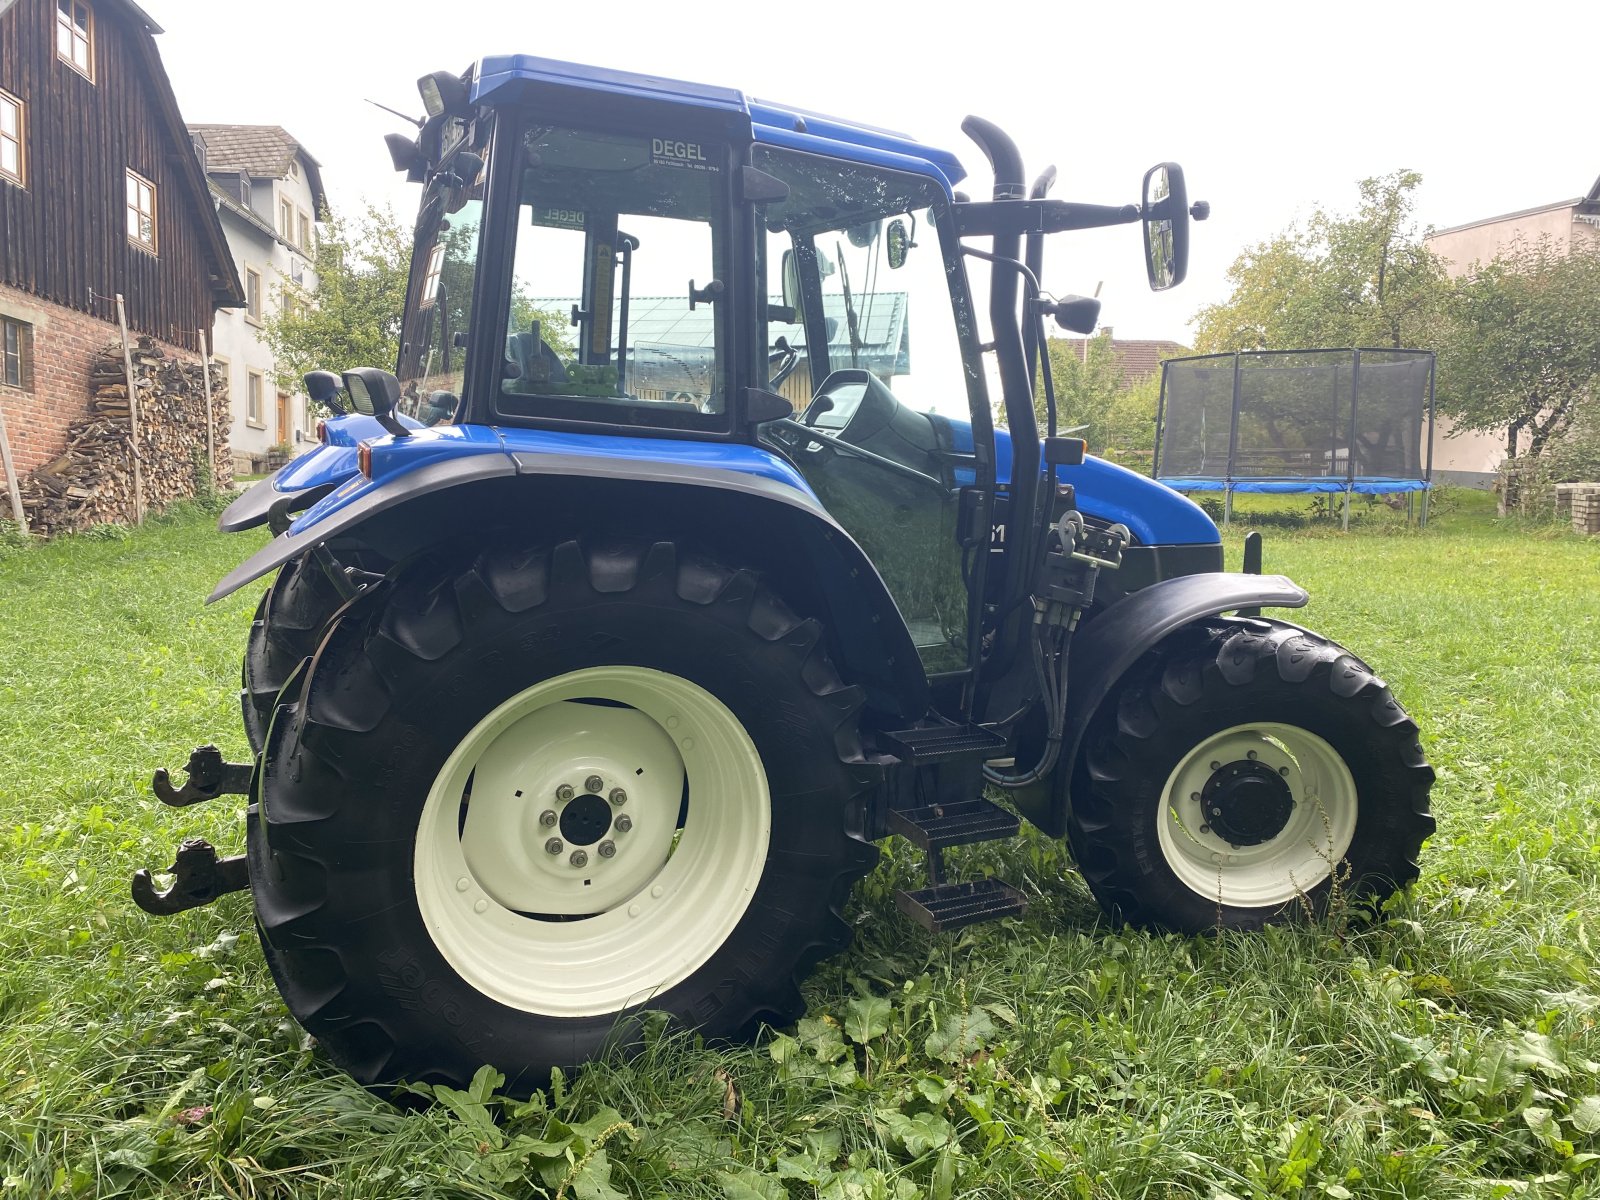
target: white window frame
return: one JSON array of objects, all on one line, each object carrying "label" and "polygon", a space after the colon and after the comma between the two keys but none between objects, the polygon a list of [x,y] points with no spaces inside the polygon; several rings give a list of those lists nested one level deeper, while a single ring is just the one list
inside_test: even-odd
[{"label": "white window frame", "polygon": [[[159,204],[157,184],[130,168],[126,172],[127,196],[125,210],[128,222],[127,236],[130,244],[153,255],[159,254],[158,223]],[[149,237],[147,241],[138,230],[147,218],[149,226]],[[142,190],[148,190],[149,202],[148,210],[144,208]]]},{"label": "white window frame", "polygon": [[[89,0],[58,0],[56,15],[56,46],[58,59],[90,81],[94,83],[94,12]],[[81,27],[77,22],[77,12],[80,8],[86,21]]]},{"label": "white window frame", "polygon": [[[246,264],[244,282],[245,302],[244,314],[248,323],[259,325],[263,320],[263,277],[262,272]],[[251,279],[255,281],[252,304]]]},{"label": "white window frame", "polygon": [[245,422],[248,427],[264,430],[267,428],[264,415],[265,375],[263,371],[247,368],[245,407]]},{"label": "white window frame", "polygon": [[[26,106],[22,99],[0,89],[0,113],[10,110],[14,118],[14,131],[7,133],[4,128],[4,121],[0,119],[0,179],[22,187],[26,186],[27,161],[26,156]],[[8,144],[11,148],[15,163],[15,170],[8,169],[4,164],[4,150]]]}]

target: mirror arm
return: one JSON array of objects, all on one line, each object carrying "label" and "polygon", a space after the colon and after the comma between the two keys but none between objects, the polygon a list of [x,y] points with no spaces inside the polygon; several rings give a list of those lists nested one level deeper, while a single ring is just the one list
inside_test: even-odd
[{"label": "mirror arm", "polygon": [[1045,199],[973,202],[954,205],[959,236],[988,236],[1045,234],[1109,227],[1138,222],[1142,217],[1141,206],[1136,204],[1116,206],[1084,204]]}]

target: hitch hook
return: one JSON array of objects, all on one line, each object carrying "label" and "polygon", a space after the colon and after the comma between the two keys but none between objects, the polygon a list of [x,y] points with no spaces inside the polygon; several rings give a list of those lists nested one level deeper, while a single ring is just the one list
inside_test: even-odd
[{"label": "hitch hook", "polygon": [[184,807],[213,799],[222,794],[250,794],[254,765],[225,762],[220,751],[215,745],[204,745],[192,751],[185,769],[188,777],[182,788],[173,788],[169,771],[160,767],[154,773],[152,787],[158,799],[169,806]]},{"label": "hitch hook", "polygon": [[175,881],[165,890],[156,890],[150,871],[142,868],[135,872],[131,884],[132,898],[143,911],[158,916],[170,915],[208,904],[226,893],[248,889],[249,877],[246,856],[240,855],[219,859],[214,847],[203,838],[188,838],[181,843],[171,869]]}]

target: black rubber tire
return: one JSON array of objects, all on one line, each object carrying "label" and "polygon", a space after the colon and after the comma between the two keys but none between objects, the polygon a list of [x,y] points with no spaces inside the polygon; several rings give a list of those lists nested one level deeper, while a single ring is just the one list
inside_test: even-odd
[{"label": "black rubber tire", "polygon": [[1213,734],[1255,720],[1297,725],[1322,737],[1342,758],[1356,785],[1358,808],[1352,842],[1338,869],[1337,894],[1355,909],[1384,899],[1418,877],[1417,854],[1435,825],[1428,806],[1434,774],[1423,754],[1415,724],[1367,665],[1331,641],[1289,625],[1266,620],[1217,618],[1176,634],[1138,662],[1092,720],[1076,765],[1068,824],[1069,840],[1080,869],[1103,909],[1115,919],[1148,928],[1193,933],[1225,928],[1249,929],[1326,910],[1336,885],[1333,874],[1284,904],[1267,907],[1230,907],[1187,886],[1168,865],[1157,836],[1163,793],[1172,772],[1192,747]]},{"label": "black rubber tire", "polygon": [[671,544],[586,539],[544,548],[497,548],[452,571],[417,564],[340,615],[293,695],[286,693],[272,723],[248,846],[253,893],[267,961],[291,1011],[338,1065],[369,1087],[404,1079],[464,1084],[481,1064],[493,1064],[520,1093],[545,1086],[552,1067],[571,1068],[637,1036],[639,1010],[580,1018],[539,1015],[500,1004],[462,979],[436,947],[421,918],[413,880],[414,843],[426,796],[447,756],[488,711],[542,679],[601,664],[641,665],[683,676],[711,692],[739,718],[760,753],[771,792],[771,846],[749,907],[722,945],[689,977],[652,998],[648,1006],[715,1039],[747,1039],[763,1024],[787,1025],[804,1012],[798,985],[819,960],[848,946],[852,932],[840,914],[853,883],[875,865],[879,851],[863,837],[866,808],[879,777],[862,756],[857,730],[863,692],[841,682],[826,656],[817,621],[799,619],[751,575],[681,552]]},{"label": "black rubber tire", "polygon": [[241,670],[240,706],[251,749],[258,754],[266,742],[267,729],[282,687],[297,665],[314,653],[333,616],[345,601],[325,572],[309,555],[286,562],[259,604],[252,622]]}]

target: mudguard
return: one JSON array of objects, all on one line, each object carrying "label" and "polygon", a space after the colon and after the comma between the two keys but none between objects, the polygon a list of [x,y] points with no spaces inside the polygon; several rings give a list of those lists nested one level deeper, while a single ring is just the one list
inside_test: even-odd
[{"label": "mudguard", "polygon": [[[264,524],[274,506],[288,496],[300,496],[331,484],[343,483],[358,473],[357,448],[362,440],[383,437],[387,433],[374,417],[348,413],[324,421],[325,442],[254,484],[226,508],[219,519],[219,529],[224,532],[236,532]],[[399,419],[409,428],[425,428],[413,419],[402,415]]]},{"label": "mudguard", "polygon": [[[930,700],[926,678],[908,629],[875,567],[849,534],[827,513],[798,472],[775,454],[751,446],[461,426],[433,428],[406,439],[382,439],[371,444],[373,479],[357,474],[300,514],[287,530],[224,577],[207,600],[214,602],[325,542],[367,526],[412,524],[433,529],[438,504],[451,505],[445,535],[455,542],[491,521],[518,517],[534,525],[560,501],[582,494],[584,512],[611,509],[629,514],[627,529],[715,544],[720,532],[742,525],[756,532],[732,537],[735,557],[776,576],[780,596],[803,591],[826,619],[844,675],[865,687],[870,707],[908,721],[924,715]],[[665,531],[651,519],[663,512],[682,514]],[[578,532],[573,528],[551,529],[553,536]],[[420,532],[420,550],[433,535]]]},{"label": "mudguard", "polygon": [[1137,658],[1169,635],[1195,620],[1248,607],[1300,608],[1310,600],[1306,591],[1284,576],[1215,572],[1167,579],[1130,594],[1088,622],[1074,636],[1070,653],[1063,742],[1057,768],[1045,783],[1011,793],[1015,803],[1027,818],[1051,836],[1065,836],[1071,777],[1087,724]]}]

